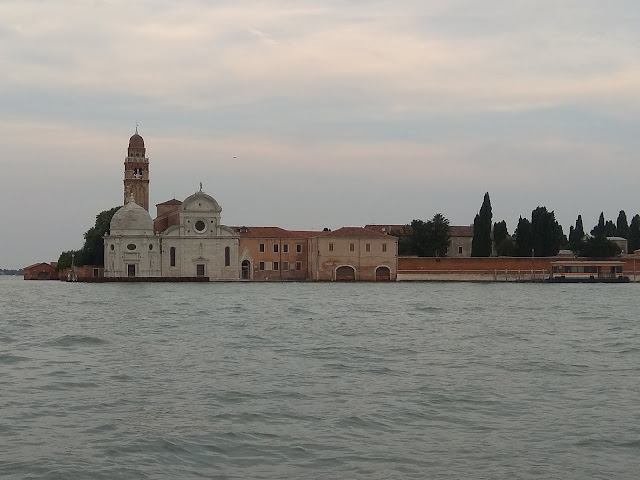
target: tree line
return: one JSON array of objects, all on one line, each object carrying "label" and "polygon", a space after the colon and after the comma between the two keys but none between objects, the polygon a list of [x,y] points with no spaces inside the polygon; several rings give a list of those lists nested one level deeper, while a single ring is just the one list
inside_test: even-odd
[{"label": "tree line", "polygon": [[[602,212],[597,223],[586,235],[583,225],[582,217],[578,215],[575,225],[570,227],[568,238],[564,233],[562,227],[556,220],[554,211],[550,211],[544,206],[538,206],[531,213],[530,218],[520,216],[514,234],[509,234],[506,221],[502,220],[494,223],[489,193],[486,192],[480,209],[474,218],[471,257],[507,256],[522,257],[549,257],[557,255],[562,250],[570,250],[577,256],[596,258],[606,258],[640,249],[640,215],[636,214],[628,225],[626,213],[621,209],[616,222],[606,220]],[[446,256],[451,240],[449,220],[439,212],[430,221],[414,220],[399,231],[389,232],[399,237],[398,244],[398,255],[439,256]],[[628,244],[628,252],[621,252],[619,246],[606,237],[620,237],[626,239]]]},{"label": "tree line", "polygon": [[78,250],[63,251],[58,258],[57,270],[59,270],[71,267],[72,259],[76,266],[91,265],[104,265],[104,255],[103,236],[109,232],[111,219],[120,206],[117,206],[107,210],[100,212],[96,217],[95,225],[87,230],[84,234],[84,243],[82,248]]},{"label": "tree line", "polygon": [[0,269],[0,275],[22,275],[24,274],[23,269]]}]

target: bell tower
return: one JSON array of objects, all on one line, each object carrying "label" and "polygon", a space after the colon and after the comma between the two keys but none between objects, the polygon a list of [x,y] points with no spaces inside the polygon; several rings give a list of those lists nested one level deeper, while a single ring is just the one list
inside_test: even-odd
[{"label": "bell tower", "polygon": [[143,139],[138,133],[138,129],[136,124],[136,130],[134,135],[130,137],[127,156],[124,163],[125,168],[124,175],[124,205],[129,197],[133,196],[135,203],[142,207],[149,213],[149,160],[146,156],[146,150]]}]

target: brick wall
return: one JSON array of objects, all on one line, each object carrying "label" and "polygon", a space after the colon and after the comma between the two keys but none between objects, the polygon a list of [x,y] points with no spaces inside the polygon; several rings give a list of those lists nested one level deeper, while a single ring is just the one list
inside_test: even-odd
[{"label": "brick wall", "polygon": [[[493,274],[497,271],[524,272],[533,270],[538,271],[546,270],[548,273],[551,269],[551,262],[576,259],[571,256],[559,256],[555,257],[538,257],[534,258],[528,257],[450,258],[416,257],[398,257],[398,273],[401,274],[425,272],[446,274],[451,273],[464,273]],[[640,277],[640,256],[629,255],[608,259],[625,262],[624,274],[631,276],[636,270]]]}]

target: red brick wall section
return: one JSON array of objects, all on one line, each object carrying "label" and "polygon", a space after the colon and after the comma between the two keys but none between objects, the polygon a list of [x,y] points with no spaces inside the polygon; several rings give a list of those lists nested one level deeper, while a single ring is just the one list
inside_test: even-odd
[{"label": "red brick wall section", "polygon": [[[534,270],[539,271],[543,270],[551,271],[551,262],[563,260],[574,260],[576,257],[510,257],[468,258],[444,258],[422,257],[398,257],[398,274],[427,272],[434,273],[466,273],[489,274],[506,270],[512,273],[519,271],[524,272]],[[640,257],[631,255],[626,257],[619,257],[607,259],[625,262],[624,271],[625,275],[633,275],[635,270],[640,276]]]}]

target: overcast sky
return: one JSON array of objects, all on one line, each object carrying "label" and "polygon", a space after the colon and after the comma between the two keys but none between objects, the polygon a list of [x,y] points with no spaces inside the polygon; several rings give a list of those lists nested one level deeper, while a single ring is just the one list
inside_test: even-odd
[{"label": "overcast sky", "polygon": [[0,0],[0,204],[0,268],[16,268],[40,261],[57,260],[60,251],[82,247],[82,235],[94,222],[96,213],[122,203],[123,163],[129,138],[138,120],[150,160],[150,204],[174,198],[183,199],[198,189],[198,183],[221,204],[223,224],[312,229],[372,223],[405,223],[441,212],[455,225],[471,224],[486,191],[490,193],[495,221],[505,219],[511,234],[520,215],[528,217],[539,204],[553,210],[566,232],[579,213],[590,230],[601,212],[614,221],[622,208],[629,218],[640,211],[638,188],[640,180],[640,3],[635,0],[415,0],[134,1]]}]

